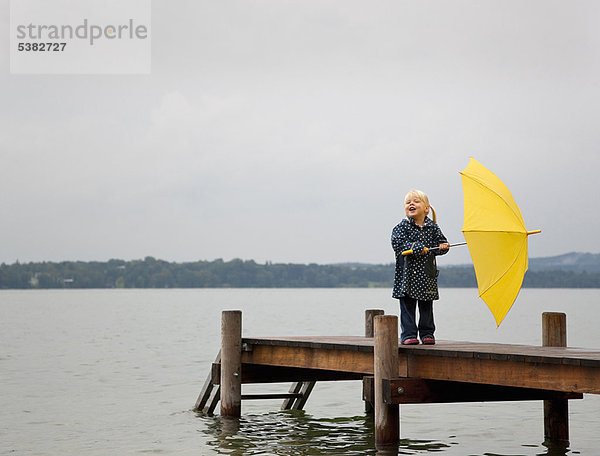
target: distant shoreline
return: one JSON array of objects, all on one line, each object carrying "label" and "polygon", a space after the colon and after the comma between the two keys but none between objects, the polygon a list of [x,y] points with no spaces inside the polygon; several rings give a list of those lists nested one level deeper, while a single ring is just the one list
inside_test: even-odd
[{"label": "distant shoreline", "polygon": [[[0,264],[0,289],[82,289],[133,288],[148,289],[157,288],[388,288],[392,286],[395,264],[380,264],[348,263],[321,265],[317,264],[270,263],[259,264],[252,260],[235,259],[228,261],[221,260],[174,263],[147,257],[143,260],[77,261]],[[600,288],[600,255],[573,253],[554,257],[530,259],[530,267],[523,281],[523,288]],[[441,266],[438,283],[441,288],[476,288],[475,274],[472,265]]]}]

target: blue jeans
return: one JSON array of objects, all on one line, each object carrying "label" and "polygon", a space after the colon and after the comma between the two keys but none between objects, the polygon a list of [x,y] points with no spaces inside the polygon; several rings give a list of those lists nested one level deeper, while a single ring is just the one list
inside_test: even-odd
[{"label": "blue jeans", "polygon": [[[429,300],[417,300],[407,296],[399,298],[400,306],[401,336],[401,342],[411,338],[417,338],[418,335],[422,341],[426,337],[434,337],[435,327],[433,313],[433,301]],[[418,302],[419,315],[418,328],[416,322],[416,308]]]}]

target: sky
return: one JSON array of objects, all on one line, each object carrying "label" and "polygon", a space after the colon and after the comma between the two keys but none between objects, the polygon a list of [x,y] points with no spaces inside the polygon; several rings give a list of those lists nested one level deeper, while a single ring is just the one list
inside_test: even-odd
[{"label": "sky", "polygon": [[[530,230],[541,229],[543,233],[529,237],[529,257],[554,256],[574,251],[598,253],[600,248],[594,241],[600,222],[599,202],[600,88],[600,2],[593,0],[432,0],[428,1],[284,0],[153,0],[151,74],[131,75],[31,75],[9,74],[9,1],[0,0],[0,63],[0,263],[78,260],[141,259],[147,256],[178,262],[236,258],[287,263],[394,262],[390,231],[404,217],[403,196],[413,187],[426,192],[438,215],[438,224],[451,242],[462,242],[463,201],[460,174],[471,156],[493,171],[510,189]],[[454,247],[438,264],[470,263],[467,247]]]}]

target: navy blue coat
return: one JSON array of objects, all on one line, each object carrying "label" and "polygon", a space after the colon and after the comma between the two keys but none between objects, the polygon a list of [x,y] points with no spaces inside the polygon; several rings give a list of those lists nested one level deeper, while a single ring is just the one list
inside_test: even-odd
[{"label": "navy blue coat", "polygon": [[[423,248],[438,247],[440,243],[448,242],[436,223],[426,217],[422,227],[417,225],[412,219],[407,217],[394,227],[391,237],[391,243],[396,255],[396,263],[394,283],[392,298],[407,296],[420,300],[439,300],[437,281],[437,270],[435,262],[435,255],[445,254],[448,250],[442,251],[438,249],[429,251],[426,255],[421,255]],[[400,254],[407,250],[414,250],[412,254],[404,256]]]}]

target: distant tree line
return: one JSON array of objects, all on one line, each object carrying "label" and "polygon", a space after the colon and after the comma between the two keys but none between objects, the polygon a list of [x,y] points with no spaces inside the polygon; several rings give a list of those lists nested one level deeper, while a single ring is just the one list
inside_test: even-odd
[{"label": "distant tree line", "polygon": [[[148,257],[142,260],[127,261],[114,259],[106,262],[87,262],[77,261],[0,264],[0,289],[102,288],[317,288],[356,287],[392,287],[395,265],[345,264],[332,265],[267,263],[259,264],[252,260],[235,259],[230,261],[219,260],[176,263]],[[524,283],[524,287],[553,288],[600,288],[600,273],[593,273],[555,270],[551,271],[528,271]],[[472,266],[448,266],[440,268],[439,287],[476,287],[475,274]]]}]

